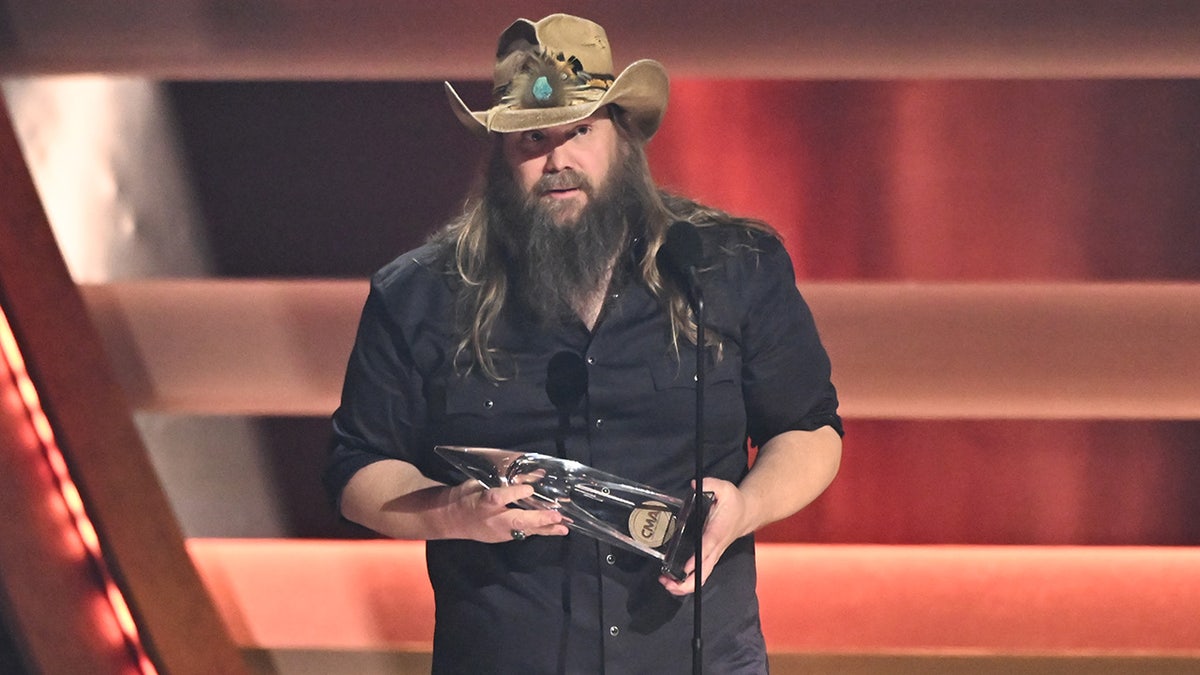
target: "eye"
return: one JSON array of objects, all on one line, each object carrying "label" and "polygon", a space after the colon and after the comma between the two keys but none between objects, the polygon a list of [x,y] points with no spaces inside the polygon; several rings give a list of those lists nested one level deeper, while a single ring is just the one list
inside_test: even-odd
[{"label": "eye", "polygon": [[592,128],[590,125],[582,125],[576,128],[571,132],[571,137],[588,135],[591,132]]},{"label": "eye", "polygon": [[534,144],[542,142],[546,137],[545,133],[539,130],[533,130],[531,131],[525,132],[524,137],[525,141],[529,143],[534,143]]}]

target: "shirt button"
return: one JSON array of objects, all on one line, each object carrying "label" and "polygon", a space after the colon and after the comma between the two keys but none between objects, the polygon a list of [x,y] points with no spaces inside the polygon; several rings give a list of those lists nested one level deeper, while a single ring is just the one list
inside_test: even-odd
[{"label": "shirt button", "polygon": [[594,425],[596,429],[600,429],[602,427],[603,423],[603,419],[599,418],[598,417],[595,421]]},{"label": "shirt button", "polygon": [[615,555],[611,554],[611,553],[607,555],[605,559],[607,564],[612,565],[614,565],[616,561]]},{"label": "shirt button", "polygon": [[618,627],[616,626],[610,626],[609,631],[610,635],[614,637],[618,636],[620,631]]},{"label": "shirt button", "polygon": [[596,361],[595,357],[591,356],[589,356],[586,360],[589,365],[594,365]]},{"label": "shirt button", "polygon": [[484,407],[487,409],[492,409],[494,406],[494,401],[492,400],[486,400],[484,403]]}]

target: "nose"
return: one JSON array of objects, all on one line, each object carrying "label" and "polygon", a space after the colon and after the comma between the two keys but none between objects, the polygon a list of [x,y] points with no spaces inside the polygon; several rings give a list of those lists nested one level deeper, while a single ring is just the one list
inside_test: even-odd
[{"label": "nose", "polygon": [[566,169],[573,169],[573,160],[565,142],[560,142],[553,145],[545,155],[545,162],[543,168],[543,173],[556,173]]}]

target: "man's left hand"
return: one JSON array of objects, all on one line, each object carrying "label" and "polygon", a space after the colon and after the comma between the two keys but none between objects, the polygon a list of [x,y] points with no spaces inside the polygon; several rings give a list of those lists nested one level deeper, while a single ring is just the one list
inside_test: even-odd
[{"label": "man's left hand", "polygon": [[[702,583],[706,580],[725,550],[738,538],[747,533],[747,504],[745,498],[736,485],[725,480],[705,477],[703,485],[704,491],[713,493],[714,500],[707,518],[702,540]],[[673,595],[681,596],[693,593],[695,589],[694,571],[696,559],[694,555],[684,566],[685,578],[680,582],[664,575],[660,577],[660,583]]]}]

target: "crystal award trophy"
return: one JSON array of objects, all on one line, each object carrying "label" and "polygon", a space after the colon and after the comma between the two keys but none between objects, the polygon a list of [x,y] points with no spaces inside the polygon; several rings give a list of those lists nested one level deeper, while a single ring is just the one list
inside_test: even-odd
[{"label": "crystal award trophy", "polygon": [[529,484],[534,487],[533,495],[517,503],[520,508],[558,510],[565,516],[568,527],[585,535],[626,548],[661,562],[663,573],[678,581],[684,579],[683,566],[694,552],[693,527],[702,527],[712,498],[706,493],[702,509],[693,509],[694,493],[682,499],[576,462],[541,454],[496,449],[455,446],[436,446],[435,451],[448,462],[489,489],[508,485]]}]

